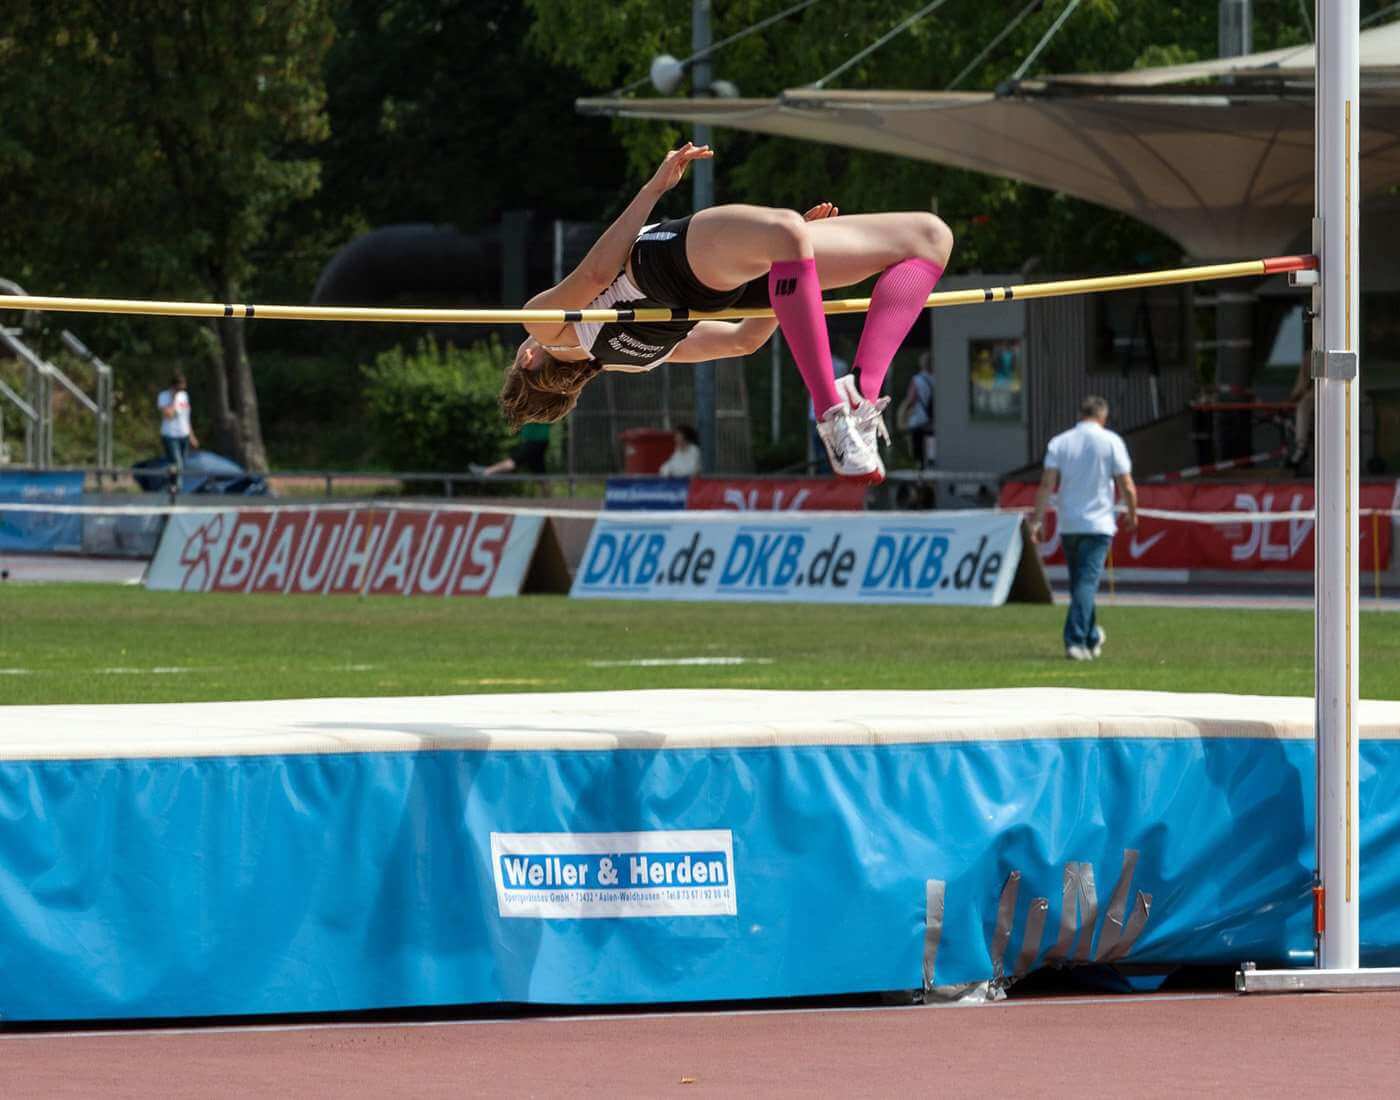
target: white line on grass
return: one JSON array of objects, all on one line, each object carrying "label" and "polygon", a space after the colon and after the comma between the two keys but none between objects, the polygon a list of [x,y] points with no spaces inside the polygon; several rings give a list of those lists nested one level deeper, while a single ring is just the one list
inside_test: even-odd
[{"label": "white line on grass", "polygon": [[90,670],[97,674],[124,675],[158,675],[190,673],[197,671],[212,671],[209,669],[196,669],[192,667],[172,666],[158,666],[150,668],[122,667],[118,666]]},{"label": "white line on grass", "polygon": [[589,661],[588,666],[596,668],[619,667],[715,666],[731,666],[749,664],[772,664],[774,659],[741,657],[695,657]]}]

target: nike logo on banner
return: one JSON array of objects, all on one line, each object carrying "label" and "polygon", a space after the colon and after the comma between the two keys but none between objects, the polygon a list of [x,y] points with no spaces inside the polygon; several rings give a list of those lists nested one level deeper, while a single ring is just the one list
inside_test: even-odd
[{"label": "nike logo on banner", "polygon": [[789,296],[796,292],[797,284],[797,278],[780,278],[775,280],[774,293],[778,296]]},{"label": "nike logo on banner", "polygon": [[1158,542],[1166,536],[1167,532],[1163,531],[1141,542],[1135,533],[1130,540],[1130,556],[1134,559],[1139,558],[1146,553]]}]

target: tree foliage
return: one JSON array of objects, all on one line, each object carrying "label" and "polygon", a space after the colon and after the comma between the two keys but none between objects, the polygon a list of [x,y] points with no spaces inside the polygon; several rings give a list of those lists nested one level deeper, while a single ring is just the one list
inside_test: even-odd
[{"label": "tree foliage", "polygon": [[[329,0],[265,0],[235,5],[191,3],[186,0],[76,0],[57,6],[38,0],[12,0],[0,32],[0,248],[20,261],[14,276],[54,292],[239,300],[255,270],[250,256],[276,217],[319,186],[319,165],[308,151],[327,136],[321,66],[333,34]],[[255,388],[241,323],[219,320],[204,328],[218,444],[255,468],[265,466]]]},{"label": "tree foliage", "polygon": [[591,218],[611,199],[618,182],[618,146],[605,121],[578,118],[573,99],[588,92],[586,83],[569,69],[548,63],[526,41],[532,18],[520,0],[342,0],[337,5],[337,41],[328,58],[327,77],[332,136],[322,153],[328,187],[320,206],[350,206],[373,226],[401,222],[440,222],[470,230],[494,222],[503,210],[530,208],[543,217]]},{"label": "tree foliage", "polygon": [[508,435],[496,401],[503,373],[513,356],[496,338],[467,348],[453,348],[425,338],[413,349],[391,348],[362,369],[367,383],[365,393],[380,456],[395,470],[463,469],[471,462],[489,464],[502,456]]}]

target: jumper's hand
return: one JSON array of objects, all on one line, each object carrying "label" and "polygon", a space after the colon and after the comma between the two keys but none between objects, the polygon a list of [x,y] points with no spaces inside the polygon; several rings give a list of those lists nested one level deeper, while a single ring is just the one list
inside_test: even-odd
[{"label": "jumper's hand", "polygon": [[803,216],[804,221],[810,222],[834,217],[839,214],[839,208],[829,202],[822,202],[807,211]]},{"label": "jumper's hand", "polygon": [[532,336],[525,339],[518,348],[515,359],[515,365],[518,369],[528,372],[536,370],[543,365],[544,354],[537,340]]},{"label": "jumper's hand", "polygon": [[696,146],[690,141],[679,149],[669,152],[647,186],[660,193],[665,192],[676,186],[681,180],[689,163],[695,160],[712,158],[714,154],[709,146]]}]

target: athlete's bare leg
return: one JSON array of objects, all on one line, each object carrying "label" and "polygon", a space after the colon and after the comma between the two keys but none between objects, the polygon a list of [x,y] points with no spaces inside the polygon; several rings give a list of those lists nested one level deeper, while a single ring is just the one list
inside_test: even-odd
[{"label": "athlete's bare leg", "polygon": [[954,242],[950,230],[937,216],[921,212],[848,215],[807,223],[794,211],[736,204],[702,210],[693,215],[687,237],[687,259],[700,282],[716,290],[731,290],[768,273],[774,263],[814,258],[823,290],[856,284],[905,259],[918,258],[945,267]]},{"label": "athlete's bare leg", "polygon": [[[882,405],[876,401],[893,354],[923,307],[925,298],[945,266],[952,247],[952,234],[937,217],[921,213],[863,215],[806,222],[797,212],[735,204],[701,211],[692,217],[686,242],[687,261],[700,283],[719,291],[735,289],[767,274],[770,301],[819,416],[818,428],[837,472],[881,481],[885,472],[878,453]],[[849,398],[840,393],[833,372],[821,291],[856,283],[881,273],[863,332]]]}]

